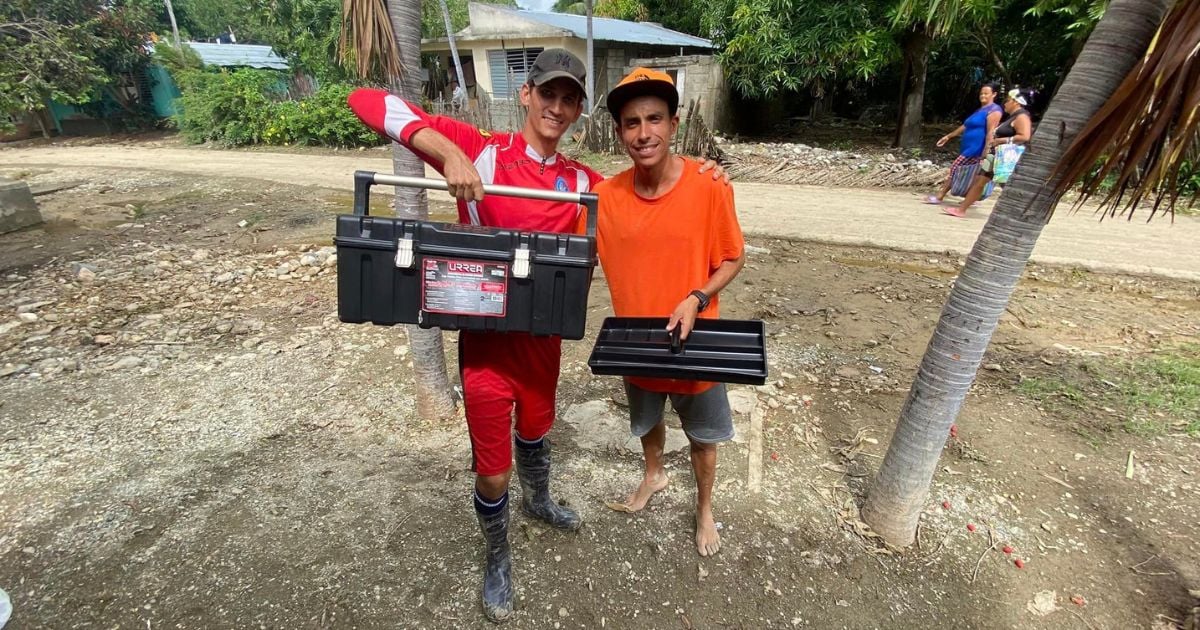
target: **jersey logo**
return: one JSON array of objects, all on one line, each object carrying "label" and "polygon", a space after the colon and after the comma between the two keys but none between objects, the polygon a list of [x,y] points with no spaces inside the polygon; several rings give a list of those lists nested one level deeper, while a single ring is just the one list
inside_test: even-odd
[{"label": "jersey logo", "polygon": [[490,131],[482,129],[477,129],[478,133],[484,138],[488,138],[492,137],[492,135]]},{"label": "jersey logo", "polygon": [[567,184],[565,180],[562,176],[558,176],[555,181],[555,190],[561,192],[566,192],[569,190]]}]

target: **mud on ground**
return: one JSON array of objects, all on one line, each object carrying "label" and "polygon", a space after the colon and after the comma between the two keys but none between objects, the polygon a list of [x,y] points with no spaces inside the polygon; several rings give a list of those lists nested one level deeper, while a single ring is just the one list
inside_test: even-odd
[{"label": "mud on ground", "polygon": [[[46,226],[0,237],[0,585],[14,600],[11,628],[486,627],[476,602],[482,552],[469,501],[469,450],[462,422],[434,423],[415,416],[408,376],[411,359],[402,329],[340,324],[336,319],[335,256],[328,248],[332,216],[349,208],[347,194],[243,180],[206,180],[125,170],[15,172],[37,185],[84,184],[40,197]],[[940,465],[916,547],[899,554],[884,550],[861,528],[855,508],[881,455],[960,259],[754,238],[748,267],[722,299],[725,316],[768,321],[772,377],[767,387],[732,387],[739,438],[721,449],[716,498],[724,545],[718,557],[700,560],[691,539],[692,488],[686,448],[670,454],[671,487],[640,515],[620,514],[603,507],[637,483],[640,459],[625,429],[616,379],[592,377],[586,367],[589,341],[566,343],[557,422],[555,487],[588,521],[579,534],[563,535],[517,515],[514,528],[519,628],[1010,627],[1158,628],[1185,621],[1200,583],[1197,520],[1200,463],[1188,413],[1108,391],[1157,391],[1138,366],[1166,357],[1196,361],[1200,288],[1192,284],[1033,266],[1018,289]],[[609,308],[603,278],[596,279],[588,316],[593,332]],[[453,370],[454,334],[446,334],[447,358]]]}]

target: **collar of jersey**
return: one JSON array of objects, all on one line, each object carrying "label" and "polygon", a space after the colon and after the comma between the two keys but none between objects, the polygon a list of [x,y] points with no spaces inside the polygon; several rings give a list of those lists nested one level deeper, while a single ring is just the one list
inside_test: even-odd
[{"label": "collar of jersey", "polygon": [[520,134],[517,134],[523,144],[525,144],[525,152],[528,157],[536,161],[540,164],[547,166],[555,164],[558,156],[557,152],[548,157],[544,157],[537,152],[532,146],[528,144]]}]

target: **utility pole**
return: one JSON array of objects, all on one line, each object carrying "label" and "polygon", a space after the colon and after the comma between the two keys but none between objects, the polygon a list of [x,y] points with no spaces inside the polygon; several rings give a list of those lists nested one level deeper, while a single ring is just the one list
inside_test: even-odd
[{"label": "utility pole", "polygon": [[181,46],[180,38],[176,20],[171,0],[165,0],[165,5],[170,21],[173,33],[175,46],[178,50]]},{"label": "utility pole", "polygon": [[593,19],[593,4],[592,0],[585,0],[586,16],[586,57],[587,55],[586,66],[587,72],[586,77],[587,85],[586,85],[589,114],[595,109],[594,94],[594,66]]},{"label": "utility pole", "polygon": [[440,5],[445,25],[448,40],[457,76],[457,82],[460,88],[465,91],[467,87],[465,81],[464,74],[459,56],[453,31],[452,30],[452,24],[446,1],[447,0],[440,0]]}]

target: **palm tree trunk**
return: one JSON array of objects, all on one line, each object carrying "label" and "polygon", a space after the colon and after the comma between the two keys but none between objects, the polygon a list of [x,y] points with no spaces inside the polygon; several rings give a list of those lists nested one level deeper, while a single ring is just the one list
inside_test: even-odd
[{"label": "palm tree trunk", "polygon": [[922,25],[906,33],[903,44],[904,64],[905,71],[903,76],[899,119],[894,146],[904,148],[914,147],[920,144],[922,131],[923,103],[929,55],[932,44],[932,40]]},{"label": "palm tree trunk", "polygon": [[1109,97],[1143,55],[1172,0],[1113,0],[1046,114],[1021,161],[974,246],[942,312],[903,409],[881,468],[869,491],[862,515],[868,524],[889,543],[904,547],[912,542],[942,448],[978,370],[991,337],[1032,252],[1035,243],[1058,200],[1049,191],[1055,186],[1050,174],[1072,140]]},{"label": "palm tree trunk", "polygon": [[[424,329],[410,325],[405,327],[412,351],[417,412],[421,417],[446,419],[453,418],[456,410],[446,370],[441,329]],[[420,0],[388,0],[388,11],[399,49],[402,72],[392,89],[403,98],[419,102],[421,85],[418,72],[420,61]],[[425,190],[396,187],[395,210],[399,218],[428,219],[428,206]],[[394,174],[424,177],[424,164],[417,156],[399,144],[393,143]]]}]

